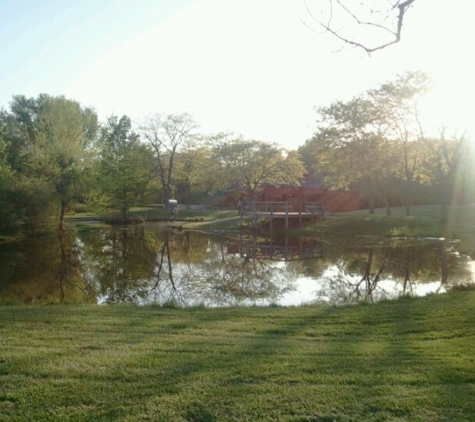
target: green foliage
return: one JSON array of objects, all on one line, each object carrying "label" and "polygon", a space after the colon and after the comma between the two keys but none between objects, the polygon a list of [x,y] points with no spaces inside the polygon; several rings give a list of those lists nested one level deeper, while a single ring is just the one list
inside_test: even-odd
[{"label": "green foliage", "polygon": [[415,235],[415,231],[406,224],[406,225],[395,227],[390,231],[390,235],[393,237],[412,237]]},{"label": "green foliage", "polygon": [[175,172],[173,180],[173,184],[175,191],[175,197],[181,202],[187,204],[195,202],[201,203],[203,198],[209,198],[218,189],[223,187],[222,182],[216,175],[219,171],[219,167],[217,162],[214,158],[212,149],[207,145],[208,139],[204,137],[199,138],[194,138],[186,142],[180,153],[176,155],[175,164]]},{"label": "green foliage", "polygon": [[32,174],[46,182],[51,187],[61,206],[61,216],[63,216],[66,206],[72,202],[84,200],[88,188],[85,175],[92,168],[93,162],[93,152],[92,152],[98,127],[96,114],[91,109],[83,109],[77,102],[60,97],[48,98],[43,109],[38,118],[38,134],[31,151],[31,166]]},{"label": "green foliage", "polygon": [[107,198],[110,206],[118,208],[121,212],[123,219],[127,219],[129,208],[135,203],[142,201],[146,194],[148,185],[152,177],[152,156],[148,148],[140,143],[139,136],[131,130],[131,121],[126,115],[119,119],[115,116],[111,116],[102,130],[100,145],[100,160],[97,183],[101,192]]},{"label": "green foliage", "polygon": [[330,105],[319,109],[320,118],[316,134],[299,151],[306,163],[310,175],[314,180],[331,188],[357,188],[369,202],[370,213],[378,202],[385,207],[389,216],[392,204],[403,204],[406,208],[406,215],[411,215],[411,205],[417,200],[419,204],[436,201],[442,204],[442,221],[447,219],[447,204],[461,199],[466,201],[473,198],[474,162],[473,151],[468,150],[469,143],[465,134],[457,134],[447,137],[445,130],[441,130],[439,137],[431,138],[425,136],[422,120],[417,111],[418,101],[430,90],[431,80],[423,72],[406,72],[395,79],[345,102],[337,101]]},{"label": "green foliage", "polygon": [[455,203],[459,200],[469,195],[471,184],[474,180],[473,165],[474,165],[473,148],[468,138],[464,132],[462,135],[456,133],[449,137],[446,136],[445,129],[442,129],[438,138],[423,138],[427,151],[427,155],[423,165],[426,176],[438,190],[438,198],[442,206],[441,219],[442,223],[448,223],[449,211],[448,207],[450,203]]},{"label": "green foliage", "polygon": [[324,172],[325,180],[330,186],[338,188],[363,187],[367,192],[372,209],[376,197],[380,196],[384,201],[388,201],[392,176],[394,174],[395,152],[381,130],[381,110],[371,101],[362,95],[345,103],[337,102],[329,106],[320,109],[321,120],[318,132],[310,142],[315,144],[314,150],[318,153],[317,159],[320,170]]},{"label": "green foliage", "polygon": [[299,420],[379,421],[383,420],[444,421],[475,420],[475,405],[473,400],[475,291],[462,291],[416,299],[406,298],[396,301],[345,307],[311,306],[292,308],[171,309],[155,307],[107,306],[0,306],[0,374],[4,381],[0,386],[0,407],[2,417],[7,420],[177,420],[256,421]]},{"label": "green foliage", "polygon": [[229,186],[238,185],[242,191],[254,199],[257,192],[265,185],[279,186],[286,185],[297,186],[301,184],[305,173],[304,166],[298,155],[293,152],[287,153],[277,145],[254,140],[235,139],[231,141],[225,140],[215,146],[215,155],[220,165],[221,177],[227,180]]},{"label": "green foliage", "polygon": [[184,113],[177,115],[165,115],[157,114],[149,116],[146,120],[141,129],[141,133],[143,137],[148,143],[153,152],[155,163],[155,169],[162,189],[163,197],[163,202],[167,202],[173,196],[175,184],[175,159],[184,147],[193,143],[196,137],[194,131],[198,125],[189,114]]},{"label": "green foliage", "polygon": [[59,223],[61,228],[66,208],[72,201],[83,201],[87,191],[87,175],[93,164],[93,148],[98,126],[96,114],[93,110],[81,107],[78,102],[61,97],[52,97],[41,93],[37,98],[27,98],[23,96],[13,97],[10,114],[5,112],[0,116],[0,125],[2,129],[0,153],[3,163],[0,167],[9,171],[2,171],[1,177],[6,180],[6,191],[2,195],[9,198],[6,212],[11,220],[20,221],[24,219],[31,224],[44,223],[46,214],[56,206],[60,209]]}]

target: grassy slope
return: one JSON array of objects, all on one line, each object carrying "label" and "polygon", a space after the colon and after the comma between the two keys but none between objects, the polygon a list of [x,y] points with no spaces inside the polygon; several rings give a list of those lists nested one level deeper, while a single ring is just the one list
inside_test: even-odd
[{"label": "grassy slope", "polygon": [[[132,207],[129,213],[129,217],[134,220],[153,221],[160,221],[167,225],[180,226],[186,226],[186,228],[208,228],[211,230],[239,229],[239,217],[236,210],[217,210],[213,209],[197,210],[191,210],[181,209],[175,216],[171,216],[169,211],[156,207],[150,206],[148,207]],[[89,223],[92,221],[116,220],[120,223],[120,216],[116,213],[100,216],[96,214],[88,213],[75,213],[67,216],[69,222],[75,224],[83,222]]]},{"label": "grassy slope", "polygon": [[405,217],[405,208],[400,207],[392,209],[392,216],[386,217],[384,208],[375,210],[375,215],[369,215],[368,210],[363,210],[347,213],[340,213],[331,215],[312,226],[308,227],[304,230],[308,234],[341,236],[358,235],[401,236],[429,236],[453,238],[475,237],[475,207],[468,205],[463,206],[451,206],[449,220],[445,226],[440,223],[440,206],[412,206],[412,216]]},{"label": "grassy slope", "polygon": [[119,306],[24,306],[0,307],[0,420],[160,420],[219,421],[242,420],[270,421],[391,420],[436,421],[475,420],[475,292],[471,291],[342,308],[335,307],[198,309],[184,310]]},{"label": "grassy slope", "polygon": [[[475,236],[475,206],[467,205],[451,206],[449,221],[445,226],[440,224],[440,206],[434,205],[430,206],[412,206],[412,216],[405,217],[405,207],[392,207],[392,216],[386,218],[385,209],[375,209],[375,215],[369,215],[368,210],[363,210],[346,213],[338,213],[329,215],[314,225],[305,227],[303,231],[308,235],[338,236],[359,235],[400,236],[431,236],[453,238]],[[235,211],[202,211],[203,222],[182,222],[184,228],[196,228],[213,230],[232,229],[238,229],[240,220]]]},{"label": "grassy slope", "polygon": [[[442,236],[450,238],[457,238],[469,236],[475,236],[475,206],[467,205],[451,206],[449,223],[443,227],[440,223],[440,206],[412,206],[412,216],[405,217],[405,208],[401,207],[392,208],[392,216],[388,217],[385,216],[386,209],[375,209],[375,215],[369,215],[368,210],[362,210],[353,212],[332,214],[312,226],[306,227],[303,231],[310,235],[319,235],[346,236],[350,235],[415,236]],[[147,220],[162,220],[170,225],[182,227],[189,229],[218,230],[239,230],[240,219],[236,210],[181,210],[175,218],[171,217],[168,211],[155,207],[136,207],[131,209],[130,214],[131,218]],[[68,216],[69,221],[75,223],[94,218],[92,214],[82,214]]]}]

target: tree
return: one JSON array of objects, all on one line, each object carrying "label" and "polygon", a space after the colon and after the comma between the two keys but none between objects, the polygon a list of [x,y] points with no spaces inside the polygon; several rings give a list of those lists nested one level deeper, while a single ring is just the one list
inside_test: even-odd
[{"label": "tree", "polygon": [[338,101],[327,107],[319,108],[320,120],[317,132],[311,142],[315,143],[318,154],[318,163],[325,175],[325,181],[333,187],[344,188],[359,185],[360,189],[367,190],[370,206],[370,213],[374,213],[375,199],[379,195],[385,203],[388,216],[390,213],[389,202],[391,191],[389,182],[394,174],[394,150],[384,136],[384,130],[381,111],[371,100],[364,96],[359,96],[347,102]]},{"label": "tree", "polygon": [[14,96],[11,105],[11,112],[3,116],[4,128],[3,138],[8,145],[5,158],[14,174],[15,200],[12,205],[18,217],[28,216],[32,222],[51,204],[60,205],[59,228],[62,229],[66,207],[73,201],[81,201],[85,199],[87,175],[93,163],[93,144],[96,138],[98,126],[96,113],[91,109],[82,107],[79,103],[61,96],[57,97],[42,94],[35,98],[27,98],[23,96]]},{"label": "tree", "polygon": [[422,165],[425,147],[421,141],[418,102],[430,87],[430,80],[427,75],[421,72],[406,72],[392,81],[384,83],[346,102],[337,101],[327,107],[321,107],[319,111],[320,119],[317,132],[300,150],[300,154],[306,154],[306,161],[311,175],[324,180],[333,187],[346,188],[353,186],[368,194],[371,212],[376,197],[380,198],[386,206],[388,215],[391,213],[389,203],[399,195],[406,206],[406,214],[410,215],[415,187],[423,180]]},{"label": "tree", "polygon": [[99,169],[101,191],[110,198],[110,203],[119,208],[125,221],[128,217],[128,211],[131,205],[138,197],[143,196],[147,186],[152,177],[151,153],[146,146],[140,143],[139,135],[131,131],[131,119],[124,115],[119,119],[115,116],[110,116],[102,129],[101,140],[101,159]]},{"label": "tree", "polygon": [[428,158],[424,163],[427,176],[439,189],[441,208],[441,222],[445,224],[449,218],[449,205],[453,200],[456,193],[456,188],[460,186],[465,175],[464,173],[471,171],[473,164],[470,160],[465,161],[465,158],[472,156],[470,149],[470,144],[466,133],[459,134],[455,133],[447,137],[447,130],[444,126],[440,131],[439,137],[435,138],[426,137],[421,128],[421,137],[426,146],[429,153]]},{"label": "tree", "polygon": [[430,88],[430,78],[422,72],[408,72],[400,75],[393,81],[382,84],[379,88],[368,91],[369,97],[381,114],[381,122],[386,137],[396,144],[396,157],[399,169],[397,176],[402,180],[404,185],[403,194],[406,211],[406,215],[410,216],[413,197],[414,182],[420,177],[422,157],[421,145],[418,141],[420,137],[420,130],[418,116],[418,101]]},{"label": "tree", "polygon": [[13,190],[14,177],[13,176],[13,171],[7,159],[8,145],[5,139],[6,125],[5,123],[6,113],[0,110],[0,223],[0,229],[3,228],[9,227],[13,222],[10,198]]},{"label": "tree", "polygon": [[67,206],[73,201],[84,201],[88,187],[86,183],[88,171],[93,167],[93,147],[98,129],[97,114],[91,109],[82,107],[78,102],[61,97],[52,97],[46,96],[42,99],[44,103],[37,118],[35,141],[31,148],[31,157],[30,164],[33,175],[44,180],[52,191],[53,200],[57,200],[60,206],[59,229],[63,228],[64,217]]},{"label": "tree", "polygon": [[[316,4],[321,7],[318,15],[314,12],[314,8],[310,6],[308,1],[305,2],[309,16],[319,29],[323,29],[344,44],[357,48],[361,48],[369,54],[388,47],[401,41],[404,20],[407,13],[411,8],[416,0],[373,0],[364,2],[347,0],[317,0]],[[312,29],[312,25],[306,24]]]},{"label": "tree", "polygon": [[194,138],[194,130],[198,125],[188,113],[178,115],[163,115],[157,114],[148,117],[141,128],[141,132],[144,138],[153,150],[156,164],[156,169],[163,191],[163,200],[167,204],[172,195],[175,158],[181,147],[188,141]]},{"label": "tree", "polygon": [[196,200],[203,197],[208,197],[217,189],[220,184],[220,180],[215,177],[219,169],[214,159],[213,161],[213,152],[211,148],[205,144],[205,139],[196,139],[197,142],[187,143],[181,152],[176,156],[176,171],[174,179],[174,185],[176,188],[176,194],[184,203],[189,204],[192,200]]},{"label": "tree", "polygon": [[220,164],[223,178],[227,175],[230,185],[238,185],[242,191],[246,192],[250,198],[255,199],[257,191],[265,184],[274,186],[291,185],[295,186],[300,185],[305,174],[305,170],[303,164],[298,156],[295,152],[288,153],[275,144],[271,144],[260,141],[252,140],[237,139],[230,141],[224,141],[215,147],[216,157]]}]

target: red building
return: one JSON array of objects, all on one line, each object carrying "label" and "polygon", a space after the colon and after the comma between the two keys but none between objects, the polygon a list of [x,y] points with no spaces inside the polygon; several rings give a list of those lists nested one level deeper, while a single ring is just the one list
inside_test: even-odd
[{"label": "red building", "polygon": [[260,195],[259,201],[266,202],[286,202],[290,203],[307,202],[317,202],[322,203],[325,212],[339,212],[352,211],[361,209],[361,201],[358,191],[346,190],[337,190],[333,191],[322,188],[312,188],[300,187],[296,188],[290,187],[272,187],[264,187]]}]

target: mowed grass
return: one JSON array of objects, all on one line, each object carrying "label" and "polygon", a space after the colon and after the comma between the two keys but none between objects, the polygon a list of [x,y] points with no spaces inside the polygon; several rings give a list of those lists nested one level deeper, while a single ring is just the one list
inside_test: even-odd
[{"label": "mowed grass", "polygon": [[[186,226],[186,228],[201,228],[209,230],[239,230],[240,220],[237,210],[209,209],[186,209],[180,208],[176,215],[171,215],[169,211],[161,207],[153,206],[145,206],[143,207],[132,207],[129,212],[129,219],[140,221],[159,221],[176,226]],[[115,220],[119,223],[122,218],[120,214],[111,212],[110,214],[101,216],[96,214],[88,213],[81,213],[71,214],[67,216],[69,222],[75,224],[83,222],[89,223],[95,220],[102,221]]]},{"label": "mowed grass", "polygon": [[339,236],[366,235],[385,236],[426,236],[456,238],[475,238],[475,205],[465,205],[449,206],[449,221],[443,225],[440,221],[440,205],[426,205],[424,206],[412,206],[411,216],[405,216],[405,207],[396,207],[391,209],[392,215],[386,217],[386,209],[375,209],[375,215],[370,215],[367,209],[351,212],[330,214],[313,225],[303,229],[307,234]]},{"label": "mowed grass", "polygon": [[[411,207],[411,216],[406,217],[406,207],[395,207],[391,208],[392,217],[419,218],[439,221],[441,217],[441,205],[420,205]],[[449,217],[448,226],[461,224],[475,227],[475,205],[466,204],[468,205],[451,205],[448,207],[449,211]],[[386,208],[378,208],[374,210],[376,216],[386,216]],[[369,211],[367,210],[360,210],[348,213],[354,215],[368,215]]]},{"label": "mowed grass", "polygon": [[474,421],[475,415],[475,291],[464,291],[413,299],[409,298],[376,304],[344,307],[316,306],[289,308],[168,309],[156,307],[108,306],[0,306],[0,421],[31,421],[63,420],[74,421],[365,421]]},{"label": "mowed grass", "polygon": [[[475,205],[453,205],[449,207],[449,221],[445,224],[440,223],[441,209],[439,205],[412,206],[410,217],[405,215],[405,207],[395,207],[391,209],[392,215],[387,217],[385,208],[375,209],[375,215],[370,215],[368,210],[361,210],[352,212],[328,214],[316,223],[297,230],[304,235],[311,236],[343,236],[364,235],[387,236],[429,236],[453,238],[475,237]],[[193,210],[181,209],[176,216],[171,216],[168,210],[154,206],[134,207],[130,209],[130,218],[147,221],[162,221],[177,227],[188,229],[215,230],[240,230],[241,220],[236,210],[221,210],[215,209]],[[86,221],[89,225],[91,220],[101,218],[90,213],[79,213],[68,216],[68,222],[77,224]],[[115,217],[112,214],[101,219]]]}]

